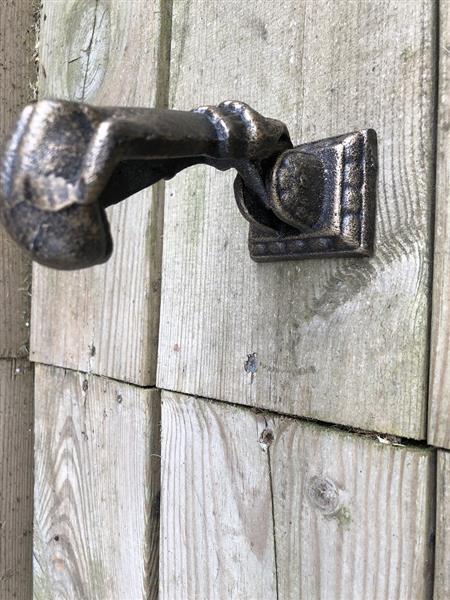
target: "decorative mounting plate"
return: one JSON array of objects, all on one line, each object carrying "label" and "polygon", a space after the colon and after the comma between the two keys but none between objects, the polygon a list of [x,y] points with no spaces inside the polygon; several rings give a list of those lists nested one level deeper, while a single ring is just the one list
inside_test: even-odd
[{"label": "decorative mounting plate", "polygon": [[[293,228],[281,232],[264,230],[250,224],[249,247],[251,258],[259,262],[302,259],[320,257],[339,257],[366,256],[371,255],[373,248],[376,186],[377,156],[377,144],[375,131],[368,129],[299,146],[285,152],[284,156],[291,154],[289,166],[292,175],[292,161],[297,160],[299,164],[298,173],[302,171],[301,166],[305,154],[314,155],[322,164],[323,180],[322,202],[319,218],[310,227],[309,231],[301,232]],[[292,197],[301,194],[302,183],[300,175],[296,186],[291,186],[289,193]],[[274,172],[283,167],[279,164],[274,168]]]}]

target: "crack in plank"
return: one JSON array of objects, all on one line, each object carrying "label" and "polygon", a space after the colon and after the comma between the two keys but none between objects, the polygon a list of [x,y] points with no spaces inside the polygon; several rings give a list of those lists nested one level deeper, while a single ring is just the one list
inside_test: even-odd
[{"label": "crack in plank", "polygon": [[90,57],[96,28],[98,7],[99,0],[95,0],[95,8],[94,12],[93,25],[91,35],[87,49],[83,50],[87,55],[86,67],[83,80],[82,93],[81,98],[84,103],[85,98],[87,79],[89,71],[90,65]]},{"label": "crack in plank", "polygon": [[[269,475],[270,497],[271,501],[272,528],[273,534],[274,564],[275,562],[275,582],[276,596],[277,600],[279,600],[279,592],[278,569],[277,549],[276,536],[275,514],[273,482],[272,471],[270,449],[270,445],[267,448],[268,469]],[[265,429],[269,428],[269,424],[265,416],[264,418],[265,424]]]}]

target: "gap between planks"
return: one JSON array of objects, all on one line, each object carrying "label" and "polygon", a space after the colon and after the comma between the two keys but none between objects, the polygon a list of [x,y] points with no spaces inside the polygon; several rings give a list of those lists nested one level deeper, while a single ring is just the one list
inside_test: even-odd
[{"label": "gap between planks", "polygon": [[[324,427],[329,427],[338,431],[379,439],[380,443],[402,447],[428,448],[439,449],[439,447],[428,443],[424,440],[420,440],[392,435],[385,432],[363,429],[347,426],[337,423],[275,411],[246,404],[242,404],[193,394],[188,394],[189,396],[202,401],[216,403],[222,405],[230,406],[256,413],[280,418],[288,418],[298,422],[304,422],[313,424]],[[151,386],[140,385],[136,383],[104,375],[100,375],[94,372],[86,371],[38,361],[33,361],[32,364],[55,368],[88,376],[93,376],[110,381],[145,390],[151,390],[153,389],[176,394],[185,394],[174,389]]]},{"label": "gap between planks", "polygon": [[[191,397],[204,402],[215,403],[269,416],[285,418],[291,419],[297,422],[304,422],[324,427],[329,427],[337,431],[363,436],[380,439],[380,443],[402,447],[428,448],[439,450],[442,448],[434,444],[428,443],[424,440],[418,440],[411,438],[396,436],[383,432],[352,427],[332,422],[270,410],[263,408],[235,402],[230,402],[214,398],[209,398],[193,394],[187,394]],[[141,385],[112,377],[103,375],[99,375],[93,372],[84,371],[36,361],[32,361],[31,364],[54,368],[89,376],[93,376],[110,381],[145,390],[156,390],[178,394],[185,394],[173,389]]]},{"label": "gap between planks", "polygon": [[[272,418],[243,407],[235,411],[229,403],[203,402],[197,398],[176,393],[162,393],[162,400],[162,575],[160,592],[164,598],[201,593],[202,597],[233,597],[231,590],[249,598],[266,597],[299,597],[299,589],[309,590],[305,597],[341,597],[329,595],[334,579],[353,597],[365,597],[373,576],[380,596],[387,585],[395,598],[395,588],[401,592],[398,597],[412,597],[411,591],[417,583],[417,598],[431,598],[433,542],[432,535],[435,512],[433,490],[434,486],[436,454],[435,449],[382,447],[369,438],[317,426],[302,420]],[[333,495],[321,488],[326,484],[332,492],[336,484],[342,502],[340,516],[329,519]],[[318,503],[308,503],[310,484],[317,480]],[[373,542],[377,548],[392,544],[393,557],[392,568],[388,552],[374,552]],[[392,526],[406,536],[402,543],[392,535]],[[350,571],[342,568],[341,551],[350,561]],[[317,577],[328,592],[318,595]],[[417,531],[422,534],[418,553],[415,538]],[[418,571],[413,575],[413,556],[418,559]],[[270,451],[270,462],[259,453]],[[378,495],[373,493],[375,483],[381,486]],[[306,517],[299,520],[298,510],[305,511]],[[273,530],[278,544],[274,555]],[[386,570],[386,580],[375,563]],[[269,466],[272,473],[273,490],[270,485]],[[185,578],[186,562],[191,576]],[[211,562],[202,566],[209,555]],[[179,539],[185,542],[180,550]]]}]

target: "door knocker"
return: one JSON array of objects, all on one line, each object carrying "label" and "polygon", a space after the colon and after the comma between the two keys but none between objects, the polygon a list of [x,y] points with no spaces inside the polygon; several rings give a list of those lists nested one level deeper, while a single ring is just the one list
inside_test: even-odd
[{"label": "door knocker", "polygon": [[202,163],[223,170],[236,168],[234,194],[241,213],[250,222],[249,247],[251,257],[256,261],[288,260],[329,256],[368,256],[373,249],[377,154],[376,133],[369,129],[294,147],[283,122],[264,117],[242,102],[231,101],[190,111],[160,110],[144,108],[107,108],[66,101],[42,100],[25,108],[18,120],[5,152],[0,175],[0,218],[11,236],[40,264],[60,269],[78,269],[106,262],[112,251],[112,241],[105,209],[161,179],[168,179],[189,166]]}]

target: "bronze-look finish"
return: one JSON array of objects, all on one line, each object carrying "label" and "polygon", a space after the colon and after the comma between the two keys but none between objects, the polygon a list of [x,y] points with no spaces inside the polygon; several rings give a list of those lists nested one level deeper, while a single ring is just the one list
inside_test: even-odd
[{"label": "bronze-look finish", "polygon": [[281,260],[328,255],[368,255],[372,250],[375,192],[376,158],[376,137],[372,129],[293,148],[285,125],[277,120],[265,118],[242,102],[225,102],[215,107],[205,107],[188,112],[134,108],[106,108],[66,101],[44,100],[24,108],[7,147],[0,173],[0,218],[12,237],[40,264],[60,269],[78,269],[105,262],[112,253],[112,243],[105,208],[162,179],[169,179],[184,168],[201,163],[223,170],[234,168],[239,172],[235,182],[235,196],[241,212],[251,223],[249,242],[251,257],[258,261]]}]

